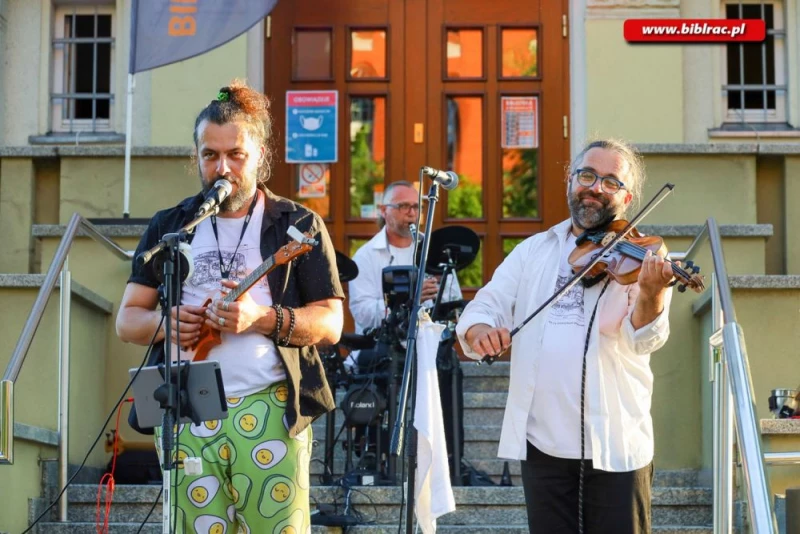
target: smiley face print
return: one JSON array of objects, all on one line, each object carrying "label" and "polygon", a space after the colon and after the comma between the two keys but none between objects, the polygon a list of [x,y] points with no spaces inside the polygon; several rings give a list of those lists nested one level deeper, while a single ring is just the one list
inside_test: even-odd
[{"label": "smiley face print", "polygon": [[221,430],[222,426],[220,420],[204,421],[198,426],[191,423],[190,432],[193,436],[204,438],[215,436]]},{"label": "smiley face print", "polygon": [[295,499],[296,493],[295,484],[288,477],[281,475],[274,475],[265,481],[261,494],[258,506],[259,513],[266,518],[270,518],[291,506]]},{"label": "smiley face print", "polygon": [[208,505],[214,498],[219,490],[220,484],[218,479],[214,475],[209,475],[196,480],[189,485],[187,491],[188,498],[193,505],[198,508],[202,508]]},{"label": "smiley face print", "polygon": [[251,456],[255,465],[261,469],[270,469],[280,462],[285,456],[287,452],[287,446],[282,440],[270,440],[257,445],[253,450]]},{"label": "smiley face print", "polygon": [[226,534],[226,521],[222,518],[211,515],[201,515],[195,520],[194,525],[195,531],[198,534]]},{"label": "smiley face print", "polygon": [[228,405],[228,409],[237,407],[242,404],[245,399],[244,397],[227,397],[226,400]]}]

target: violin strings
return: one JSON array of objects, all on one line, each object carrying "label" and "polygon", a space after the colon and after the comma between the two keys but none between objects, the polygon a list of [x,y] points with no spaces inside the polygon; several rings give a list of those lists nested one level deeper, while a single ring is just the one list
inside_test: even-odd
[{"label": "violin strings", "polygon": [[[617,248],[622,252],[630,255],[640,260],[643,260],[648,249],[639,245],[626,241],[622,241],[617,244]],[[680,267],[676,265],[670,260],[665,260],[670,263],[674,272],[687,279],[689,279],[690,275]],[[638,253],[638,256],[634,256],[634,253]]]}]

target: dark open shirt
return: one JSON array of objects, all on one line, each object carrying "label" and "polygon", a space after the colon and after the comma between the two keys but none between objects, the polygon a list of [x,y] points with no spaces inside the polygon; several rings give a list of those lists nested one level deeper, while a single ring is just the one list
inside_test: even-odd
[{"label": "dark open shirt", "polygon": [[[262,259],[266,259],[291,240],[286,233],[291,225],[303,232],[308,232],[320,243],[310,251],[287,264],[279,266],[266,275],[273,301],[287,307],[299,308],[311,302],[334,298],[344,298],[336,264],[334,248],[322,219],[315,213],[292,201],[272,194],[268,189],[261,187],[266,196],[265,211],[262,223],[260,247]],[[275,346],[286,371],[289,393],[286,416],[290,436],[294,437],[321,415],[335,408],[333,397],[325,376],[324,369],[316,347]],[[137,248],[128,282],[158,288],[159,283],[151,262],[142,267],[136,259],[139,254],[155,246],[165,234],[177,232],[192,220],[203,199],[203,194],[182,200],[176,207],[157,212],[153,217]],[[150,366],[164,361],[164,341],[155,345],[148,362]],[[136,431],[148,434],[153,432],[138,427],[133,409],[128,421]],[[173,291],[172,300],[178,302],[177,286]],[[193,233],[186,236],[189,244],[194,237]]]}]

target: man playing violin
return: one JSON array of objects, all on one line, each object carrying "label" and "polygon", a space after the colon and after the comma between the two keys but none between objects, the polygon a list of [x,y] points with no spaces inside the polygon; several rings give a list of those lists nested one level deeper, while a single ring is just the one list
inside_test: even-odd
[{"label": "man playing violin", "polygon": [[572,217],[520,243],[496,270],[491,280],[466,308],[456,328],[465,353],[476,360],[511,348],[510,383],[498,453],[501,458],[519,459],[531,533],[592,533],[636,534],[650,532],[654,442],[650,411],[653,379],[649,363],[651,353],[663,346],[669,335],[668,313],[671,297],[672,265],[648,251],[635,284],[621,285],[610,277],[593,284],[577,284],[517,333],[512,342],[509,332],[573,277],[573,268],[568,259],[580,235],[622,218],[629,205],[639,197],[645,177],[640,158],[630,146],[612,139],[589,143],[572,162],[567,175],[567,202]]},{"label": "man playing violin", "polygon": [[[179,456],[203,457],[203,474],[186,476],[180,464],[172,478],[179,486],[171,494],[178,502],[178,532],[207,531],[211,525],[229,532],[268,532],[291,529],[301,533],[309,530],[309,470],[312,421],[335,407],[315,343],[337,343],[343,327],[342,292],[333,247],[321,217],[300,205],[272,194],[266,186],[269,175],[271,119],[267,97],[236,80],[200,112],[194,125],[194,139],[202,192],[154,215],[138,247],[136,256],[157,244],[164,234],[176,232],[193,221],[205,195],[220,178],[232,183],[232,193],[221,203],[219,213],[201,222],[189,237],[192,249],[193,272],[173,295],[173,302],[181,302],[170,310],[173,356],[197,343],[204,328],[219,331],[222,342],[211,349],[207,358],[219,361],[228,403],[228,419],[178,426]],[[117,333],[123,341],[144,345],[156,341],[150,365],[164,360],[165,335],[159,305],[158,280],[150,264],[134,263],[117,318]],[[281,264],[232,303],[220,299],[290,240],[286,232],[293,225],[319,243],[293,262]],[[210,294],[216,295],[209,306],[203,306]]]}]

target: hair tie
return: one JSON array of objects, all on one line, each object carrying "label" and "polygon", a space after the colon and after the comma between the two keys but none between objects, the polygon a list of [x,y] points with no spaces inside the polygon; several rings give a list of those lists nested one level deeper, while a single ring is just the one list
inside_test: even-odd
[{"label": "hair tie", "polygon": [[217,96],[217,100],[220,102],[228,102],[230,99],[230,91],[228,88],[224,88],[219,91],[219,92]]}]

